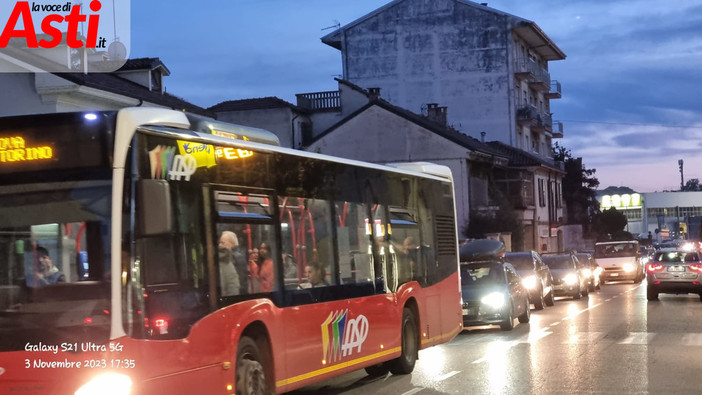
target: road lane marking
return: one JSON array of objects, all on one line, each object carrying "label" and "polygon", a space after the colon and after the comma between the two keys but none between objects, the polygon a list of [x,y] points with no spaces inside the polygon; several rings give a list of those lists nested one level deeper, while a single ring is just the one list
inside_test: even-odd
[{"label": "road lane marking", "polygon": [[505,342],[499,341],[495,342],[489,343],[488,347],[493,348],[492,350],[488,349],[488,353],[483,357],[472,362],[472,364],[477,364],[488,361],[494,358],[498,355],[501,356],[510,349],[520,343],[516,341],[511,341]]},{"label": "road lane marking", "polygon": [[608,302],[612,300],[612,299],[613,298],[609,298],[604,301]]},{"label": "road lane marking", "polygon": [[423,390],[425,388],[419,387],[417,387],[409,391],[403,393],[402,395],[410,395],[414,394]]},{"label": "road lane marking", "polygon": [[561,344],[594,344],[603,338],[606,334],[603,332],[580,332],[569,336],[568,340]]},{"label": "road lane marking", "polygon": [[702,334],[700,333],[695,333],[691,334],[686,334],[682,336],[682,344],[690,346],[702,346]]},{"label": "road lane marking", "polygon": [[617,344],[649,344],[652,340],[655,337],[656,333],[641,332],[630,332],[627,337],[617,342]]},{"label": "road lane marking", "polygon": [[436,378],[435,380],[438,381],[442,381],[451,377],[461,372],[457,371],[452,371]]},{"label": "road lane marking", "polygon": [[556,326],[560,324],[560,322],[555,322],[551,324],[550,325],[551,327]]}]

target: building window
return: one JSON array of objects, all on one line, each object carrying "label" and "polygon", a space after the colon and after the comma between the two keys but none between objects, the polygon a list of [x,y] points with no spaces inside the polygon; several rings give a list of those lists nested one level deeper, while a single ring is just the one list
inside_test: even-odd
[{"label": "building window", "polygon": [[546,197],[545,192],[546,194],[545,187],[545,180],[543,179],[538,179],[538,186],[539,206],[541,207],[545,207],[546,205]]}]

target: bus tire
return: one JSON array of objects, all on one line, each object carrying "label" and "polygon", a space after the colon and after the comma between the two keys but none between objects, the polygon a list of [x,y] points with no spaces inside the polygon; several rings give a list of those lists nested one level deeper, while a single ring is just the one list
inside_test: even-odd
[{"label": "bus tire", "polygon": [[266,360],[259,346],[253,338],[244,335],[240,340],[237,349],[236,372],[236,393],[242,395],[249,395],[268,394],[272,393],[268,386],[270,378],[266,376],[267,369]]},{"label": "bus tire", "polygon": [[419,340],[417,325],[415,316],[411,309],[405,307],[403,311],[401,334],[401,356],[388,362],[388,367],[391,373],[398,375],[401,374],[408,374],[412,372],[418,358]]},{"label": "bus tire", "polygon": [[380,364],[373,365],[365,368],[366,373],[370,376],[373,377],[379,377],[387,375],[389,371],[389,370],[388,366],[384,363],[380,363]]}]

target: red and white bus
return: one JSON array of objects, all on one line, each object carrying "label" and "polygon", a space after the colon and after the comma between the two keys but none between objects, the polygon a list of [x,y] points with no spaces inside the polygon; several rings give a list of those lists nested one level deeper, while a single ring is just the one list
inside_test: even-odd
[{"label": "red and white bus", "polygon": [[[370,373],[410,374],[421,349],[449,341],[462,330],[455,213],[451,175],[447,168],[422,162],[382,166],[282,148],[273,134],[257,129],[239,127],[164,109],[132,108],[113,112],[67,113],[0,118],[0,393],[37,394],[239,394],[282,393],[364,367]],[[319,269],[316,279],[307,280],[305,272]]]}]

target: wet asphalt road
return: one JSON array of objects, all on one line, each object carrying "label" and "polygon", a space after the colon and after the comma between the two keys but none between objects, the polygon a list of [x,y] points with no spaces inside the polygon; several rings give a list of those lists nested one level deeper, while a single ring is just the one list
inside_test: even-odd
[{"label": "wet asphalt road", "polygon": [[601,289],[580,300],[557,298],[555,306],[532,312],[530,324],[517,324],[513,331],[501,331],[498,326],[472,327],[465,330],[449,343],[421,351],[414,372],[406,376],[388,376],[372,379],[361,370],[292,393],[302,394],[500,394],[702,394],[702,304],[698,295],[661,295],[658,301],[648,302],[645,295],[646,283],[639,284],[624,283],[604,284]]}]

